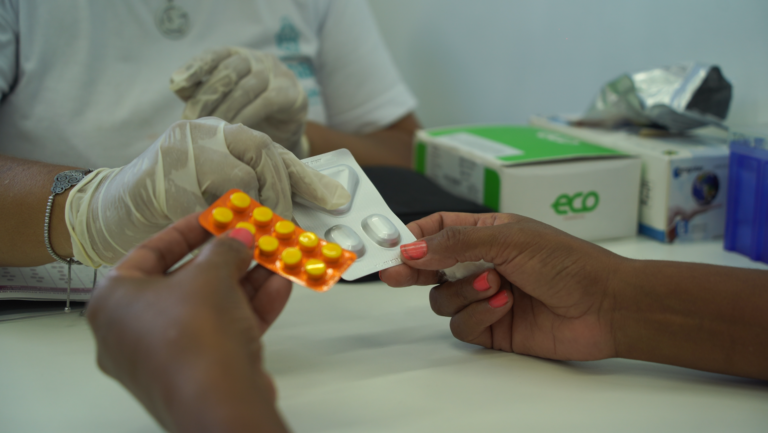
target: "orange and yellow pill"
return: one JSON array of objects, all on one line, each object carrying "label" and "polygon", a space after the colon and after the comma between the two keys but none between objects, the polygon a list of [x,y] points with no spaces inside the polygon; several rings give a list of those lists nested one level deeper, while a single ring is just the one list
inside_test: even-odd
[{"label": "orange and yellow pill", "polygon": [[307,274],[310,278],[315,279],[319,279],[325,276],[326,272],[326,265],[323,261],[316,259],[310,259],[306,261],[305,269]]},{"label": "orange and yellow pill", "polygon": [[285,266],[289,268],[294,268],[301,263],[302,257],[302,252],[298,248],[290,247],[285,249],[282,253],[281,258]]},{"label": "orange and yellow pill", "polygon": [[238,192],[231,194],[229,204],[232,209],[237,212],[242,212],[246,211],[249,207],[251,203],[250,197],[246,194],[242,192]]},{"label": "orange and yellow pill", "polygon": [[258,243],[259,250],[260,254],[267,256],[274,254],[278,248],[280,242],[276,238],[266,235],[259,238]]},{"label": "orange and yellow pill", "polygon": [[309,232],[304,232],[299,236],[298,241],[300,247],[303,251],[307,252],[311,252],[315,250],[319,242],[319,238],[315,233]]},{"label": "orange and yellow pill", "polygon": [[291,221],[283,220],[275,224],[275,234],[277,238],[285,240],[291,239],[294,235],[296,227]]},{"label": "orange and yellow pill", "polygon": [[342,255],[342,248],[338,244],[332,243],[328,243],[323,246],[321,250],[323,258],[323,260],[329,263],[333,263],[337,262]]},{"label": "orange and yellow pill", "polygon": [[265,227],[270,225],[274,216],[272,210],[267,207],[261,206],[253,210],[252,215],[253,222],[258,226]]},{"label": "orange and yellow pill", "polygon": [[231,210],[227,208],[223,207],[216,207],[212,212],[212,218],[215,225],[219,227],[225,227],[231,222],[233,218],[233,214]]}]

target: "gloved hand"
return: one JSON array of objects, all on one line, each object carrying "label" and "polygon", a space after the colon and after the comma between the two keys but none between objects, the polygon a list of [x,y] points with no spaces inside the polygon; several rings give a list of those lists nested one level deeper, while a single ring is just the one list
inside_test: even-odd
[{"label": "gloved hand", "polygon": [[231,188],[239,188],[288,220],[292,213],[291,191],[325,208],[335,209],[350,201],[350,194],[336,181],[306,166],[291,153],[265,135],[240,125],[231,125],[214,117],[193,121],[181,121],[174,124],[151,146],[127,166],[113,169],[99,169],[90,174],[71,190],[66,205],[66,221],[72,241],[75,258],[92,267],[115,263],[130,249],[176,220],[196,211],[202,210]]},{"label": "gloved hand", "polygon": [[307,144],[302,151],[302,139],[308,103],[306,94],[294,74],[275,55],[243,48],[221,48],[207,51],[196,57],[172,74],[170,87],[186,104],[182,117],[189,120],[207,116],[213,116],[232,123],[241,123],[248,127],[265,133],[275,142],[292,151],[301,158],[309,156]]}]

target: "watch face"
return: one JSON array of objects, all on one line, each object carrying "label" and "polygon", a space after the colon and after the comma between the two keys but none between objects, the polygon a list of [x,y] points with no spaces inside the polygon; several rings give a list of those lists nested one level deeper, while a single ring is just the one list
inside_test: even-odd
[{"label": "watch face", "polygon": [[155,22],[156,26],[160,32],[164,36],[169,39],[176,40],[181,39],[188,34],[190,27],[190,17],[186,10],[179,6],[170,3],[158,9],[155,16]]}]

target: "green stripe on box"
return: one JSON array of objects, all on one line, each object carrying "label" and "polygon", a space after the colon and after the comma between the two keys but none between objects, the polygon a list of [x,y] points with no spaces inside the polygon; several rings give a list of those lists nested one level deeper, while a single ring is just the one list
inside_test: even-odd
[{"label": "green stripe on box", "polygon": [[492,156],[497,160],[509,165],[525,162],[542,161],[562,159],[615,156],[624,154],[618,151],[606,148],[557,132],[534,127],[508,125],[510,126],[468,126],[431,129],[426,132],[431,136],[439,138],[443,136],[461,132],[472,134],[497,143],[502,146],[510,146],[520,153],[508,156]]},{"label": "green stripe on box", "polygon": [[416,146],[414,166],[415,170],[423,175],[426,174],[426,160],[427,146],[422,142],[417,142]]},{"label": "green stripe on box", "polygon": [[483,202],[485,206],[490,208],[493,210],[498,212],[500,207],[500,178],[498,173],[494,170],[489,168],[485,168],[484,177],[484,197]]}]

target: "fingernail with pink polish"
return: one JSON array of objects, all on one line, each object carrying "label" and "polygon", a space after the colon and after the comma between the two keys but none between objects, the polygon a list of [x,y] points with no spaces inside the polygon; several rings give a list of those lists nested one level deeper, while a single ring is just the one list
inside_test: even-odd
[{"label": "fingernail with pink polish", "polygon": [[400,246],[401,253],[406,259],[411,260],[417,260],[423,258],[427,253],[427,245],[424,240],[421,240]]},{"label": "fingernail with pink polish", "polygon": [[488,280],[488,276],[490,271],[485,271],[476,278],[473,282],[473,288],[478,291],[484,291],[490,289],[490,284]]},{"label": "fingernail with pink polish", "polygon": [[507,291],[503,290],[492,296],[488,301],[489,305],[493,308],[498,308],[502,307],[507,304],[508,300],[508,296]]},{"label": "fingernail with pink polish", "polygon": [[254,242],[254,237],[252,233],[248,230],[244,228],[236,228],[229,233],[228,236],[229,237],[237,240],[249,248],[253,246]]}]

